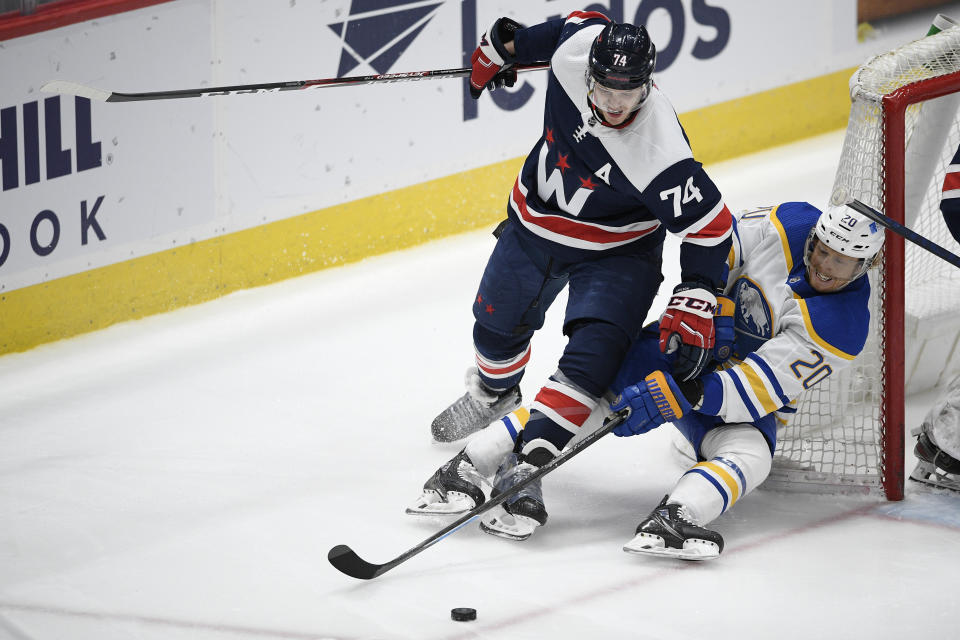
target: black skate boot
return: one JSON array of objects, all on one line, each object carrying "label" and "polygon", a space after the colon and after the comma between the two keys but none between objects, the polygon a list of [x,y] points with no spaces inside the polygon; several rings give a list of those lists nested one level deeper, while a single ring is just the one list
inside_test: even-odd
[{"label": "black skate boot", "polygon": [[519,385],[503,391],[492,390],[481,381],[477,368],[472,368],[467,371],[466,384],[468,391],[437,416],[431,424],[432,437],[436,442],[447,443],[460,440],[476,432],[521,406],[522,402]]},{"label": "black skate boot", "polygon": [[486,499],[484,488],[488,494],[492,485],[479,473],[465,451],[465,449],[445,463],[424,483],[423,492],[419,499],[406,509],[406,513],[412,515],[457,515],[465,513],[484,503]]},{"label": "black skate boot", "polygon": [[960,462],[941,449],[930,436],[928,424],[924,423],[920,428],[913,430],[912,435],[919,436],[913,452],[917,458],[917,465],[908,478],[912,481],[944,489],[960,492]]},{"label": "black skate boot", "polygon": [[623,547],[624,551],[630,553],[669,556],[685,560],[706,560],[718,557],[723,548],[723,539],[719,533],[699,526],[687,518],[684,507],[678,504],[666,504],[669,496],[665,496],[658,507],[637,526],[636,536]]},{"label": "black skate boot", "polygon": [[[537,527],[545,524],[548,518],[543,499],[541,482],[538,480],[527,485],[498,508],[493,509],[482,517],[480,527],[483,531],[497,536],[520,541],[528,539]],[[538,447],[526,455],[514,453],[509,454],[498,470],[494,480],[491,498],[495,497],[527,479],[542,466],[554,458],[554,454],[545,448]]]}]

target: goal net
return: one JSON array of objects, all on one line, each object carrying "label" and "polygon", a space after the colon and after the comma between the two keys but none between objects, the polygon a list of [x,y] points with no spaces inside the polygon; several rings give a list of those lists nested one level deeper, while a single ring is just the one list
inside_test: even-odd
[{"label": "goal net", "polygon": [[[916,391],[932,388],[957,369],[960,328],[960,270],[889,231],[878,265],[871,270],[871,331],[866,347],[850,368],[829,378],[800,398],[795,419],[779,433],[773,471],[765,486],[779,489],[832,492],[883,493],[890,500],[903,499],[905,439],[904,410],[905,389]],[[851,77],[851,110],[834,186],[955,253],[960,250],[944,224],[939,208],[944,179],[960,141],[960,25],[951,27],[869,60]]]}]

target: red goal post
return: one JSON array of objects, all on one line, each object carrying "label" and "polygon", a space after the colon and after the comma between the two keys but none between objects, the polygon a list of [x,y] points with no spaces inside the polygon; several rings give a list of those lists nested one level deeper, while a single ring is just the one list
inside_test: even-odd
[{"label": "red goal post", "polygon": [[[781,429],[768,486],[776,489],[807,490],[831,493],[880,493],[890,500],[903,499],[905,476],[905,387],[916,392],[943,382],[943,377],[960,366],[960,271],[918,247],[905,247],[903,238],[889,231],[878,267],[871,270],[871,333],[863,352],[849,369],[813,389],[800,399],[796,419]],[[840,189],[939,244],[955,247],[938,208],[944,177],[960,141],[960,27],[953,27],[868,60],[851,78],[851,110],[833,190]],[[916,335],[942,333],[928,345],[919,343]]]},{"label": "red goal post", "polygon": [[[884,277],[886,292],[884,300],[884,312],[887,328],[883,404],[882,415],[885,421],[885,458],[882,479],[885,494],[889,500],[902,500],[904,489],[905,406],[904,340],[905,336],[904,316],[905,305],[905,240],[898,234],[887,232]],[[898,223],[906,224],[905,207],[905,184],[906,115],[908,107],[960,92],[960,70],[906,85],[882,97],[884,129],[885,194],[886,214]]]}]

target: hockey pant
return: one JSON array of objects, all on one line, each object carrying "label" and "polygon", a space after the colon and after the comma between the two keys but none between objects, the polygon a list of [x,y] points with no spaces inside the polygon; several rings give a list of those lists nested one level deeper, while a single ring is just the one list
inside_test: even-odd
[{"label": "hockey pant", "polygon": [[544,440],[560,451],[579,430],[614,378],[624,356],[638,335],[661,282],[661,244],[646,254],[601,256],[593,260],[573,263],[564,263],[523,241],[513,223],[505,226],[489,259],[473,304],[476,359],[481,378],[486,385],[499,391],[519,384],[530,356],[530,338],[543,326],[546,312],[564,286],[569,285],[563,332],[569,338],[556,371],[535,397],[523,441]]},{"label": "hockey pant", "polygon": [[[764,481],[769,474],[776,442],[776,418],[772,413],[752,423],[725,424],[719,417],[691,412],[673,424],[692,446],[699,461],[684,474],[670,493],[670,501],[684,504],[689,514],[698,524],[705,525],[733,506],[737,501]],[[641,336],[626,356],[611,388],[612,395],[618,395],[623,388],[645,378],[651,372],[658,369],[670,370],[670,359],[659,351],[659,327],[655,323],[644,328]]]}]

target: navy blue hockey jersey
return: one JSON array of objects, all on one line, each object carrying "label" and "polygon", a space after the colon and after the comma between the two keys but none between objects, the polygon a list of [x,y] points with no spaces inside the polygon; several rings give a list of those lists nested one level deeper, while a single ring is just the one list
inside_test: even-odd
[{"label": "navy blue hockey jersey", "polygon": [[942,189],[942,196],[940,207],[945,223],[956,241],[960,244],[960,149],[958,149],[947,169]]},{"label": "navy blue hockey jersey", "polygon": [[518,63],[550,59],[551,65],[545,102],[544,130],[524,164],[510,196],[509,214],[530,242],[565,261],[578,261],[595,257],[602,252],[641,253],[662,242],[665,229],[681,237],[681,268],[684,281],[696,276],[717,282],[730,245],[731,215],[714,183],[693,156],[686,135],[670,102],[655,86],[635,118],[616,128],[597,119],[588,104],[586,84],[588,57],[592,42],[609,20],[597,12],[576,12],[567,17],[516,31],[514,39]]}]

